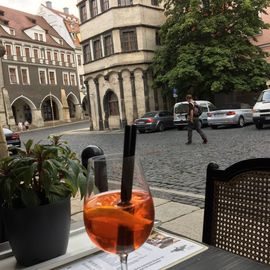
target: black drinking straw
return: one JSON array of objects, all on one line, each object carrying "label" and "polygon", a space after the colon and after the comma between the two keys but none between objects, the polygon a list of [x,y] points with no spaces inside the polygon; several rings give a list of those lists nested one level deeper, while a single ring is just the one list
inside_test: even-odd
[{"label": "black drinking straw", "polygon": [[121,204],[129,204],[129,203],[131,199],[132,191],[133,180],[134,166],[134,159],[136,144],[136,127],[135,125],[129,126],[128,124],[125,128],[124,141],[123,162],[122,172],[121,187]]}]

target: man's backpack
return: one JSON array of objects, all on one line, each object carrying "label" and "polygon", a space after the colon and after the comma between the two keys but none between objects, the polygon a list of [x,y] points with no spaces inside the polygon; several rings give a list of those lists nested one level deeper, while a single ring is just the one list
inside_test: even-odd
[{"label": "man's backpack", "polygon": [[200,105],[195,102],[194,105],[194,114],[193,112],[194,117],[199,117],[202,113],[202,109]]}]

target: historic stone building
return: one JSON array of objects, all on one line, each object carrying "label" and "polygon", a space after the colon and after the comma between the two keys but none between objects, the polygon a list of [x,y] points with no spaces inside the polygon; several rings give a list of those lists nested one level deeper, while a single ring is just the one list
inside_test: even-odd
[{"label": "historic stone building", "polygon": [[[77,5],[79,10],[81,23],[80,28],[83,52],[84,64],[84,73],[86,85],[89,90],[88,94],[91,102],[87,105],[90,111],[90,119],[91,127],[101,130],[105,128],[117,128],[122,127],[127,123],[132,123],[139,116],[148,111],[161,109],[167,107],[168,103],[166,99],[162,98],[160,92],[152,88],[152,76],[149,68],[156,48],[159,44],[158,30],[165,19],[162,8],[157,0],[80,0]],[[88,102],[85,99],[84,104]]]},{"label": "historic stone building", "polygon": [[76,67],[74,49],[47,23],[45,19],[40,16],[30,14],[2,6],[0,6],[0,39],[6,50],[6,53],[2,59],[2,68],[5,88],[1,89],[0,102],[3,101],[5,109],[5,115],[2,114],[1,120],[4,125],[11,126],[10,120],[14,117],[16,122],[28,120],[33,126],[42,127],[46,121],[59,121],[68,122],[74,119],[80,119],[82,115],[80,101],[79,85]]}]

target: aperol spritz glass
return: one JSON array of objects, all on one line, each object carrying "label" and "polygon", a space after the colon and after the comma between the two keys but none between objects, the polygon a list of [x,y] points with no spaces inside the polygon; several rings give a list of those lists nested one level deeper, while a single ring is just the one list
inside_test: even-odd
[{"label": "aperol spritz glass", "polygon": [[[134,164],[133,183],[131,191],[131,200],[127,203],[121,202],[121,186],[122,176],[123,156],[119,154],[96,156],[90,159],[88,163],[88,173],[87,194],[84,201],[84,222],[87,233],[93,243],[101,249],[107,252],[120,255],[121,269],[127,270],[127,260],[128,254],[143,245],[150,235],[153,226],[154,218],[154,209],[152,197],[143,172],[140,162],[135,157]],[[125,180],[125,174],[123,174],[123,180]]]}]

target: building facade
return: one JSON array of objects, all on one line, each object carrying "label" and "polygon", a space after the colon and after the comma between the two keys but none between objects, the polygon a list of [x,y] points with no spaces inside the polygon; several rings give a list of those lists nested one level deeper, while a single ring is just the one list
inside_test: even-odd
[{"label": "building facade", "polygon": [[4,83],[4,87],[1,91],[5,108],[5,119],[1,119],[4,125],[10,126],[9,119],[14,118],[16,123],[27,120],[33,126],[39,127],[44,126],[44,123],[51,121],[59,121],[68,122],[74,119],[80,119],[82,115],[81,111],[79,85],[76,66],[74,49],[47,23],[45,19],[40,16],[30,14],[2,6],[0,6],[0,39],[6,50],[6,53],[2,59],[2,64]]},{"label": "building facade", "polygon": [[[165,19],[163,7],[159,6],[159,1],[153,0],[80,0],[77,5],[80,13],[80,21],[81,43],[83,50],[84,70],[84,74],[86,85],[89,89],[89,95],[90,103],[86,105],[88,106],[90,121],[94,129],[115,128],[123,127],[127,123],[133,123],[136,118],[149,111],[167,108],[168,101],[161,96],[160,91],[152,88],[152,77],[151,70],[149,69],[155,50],[159,44],[159,39],[158,32],[162,23],[164,23]],[[88,103],[84,99],[83,104]]]},{"label": "building facade", "polygon": [[55,30],[68,44],[68,45],[74,49],[75,55],[74,54],[77,73],[77,77],[78,85],[80,90],[80,97],[82,101],[85,96],[85,90],[83,74],[84,74],[82,48],[80,44],[81,40],[80,36],[79,19],[75,16],[69,13],[69,8],[63,8],[63,12],[53,9],[52,2],[47,0],[46,5],[41,4],[41,5],[38,11],[38,15],[42,16]]}]

